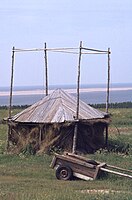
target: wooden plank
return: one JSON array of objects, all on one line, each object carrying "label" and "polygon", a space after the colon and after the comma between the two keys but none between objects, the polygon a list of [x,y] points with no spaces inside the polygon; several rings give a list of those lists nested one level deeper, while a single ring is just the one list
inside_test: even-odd
[{"label": "wooden plank", "polygon": [[58,154],[55,156],[56,160],[54,161],[54,158],[52,162],[54,163],[51,164],[52,168],[53,166],[55,167],[56,165],[60,165],[69,166],[72,170],[73,172],[82,174],[83,175],[93,178],[95,173],[96,168],[94,167],[96,166],[87,163],[83,161],[81,161],[78,159],[67,157],[69,156],[59,155]]},{"label": "wooden plank", "polygon": [[100,163],[102,164],[97,165],[96,170],[94,176],[93,180],[94,178],[94,181],[97,177],[99,171],[101,167],[107,166],[106,165],[106,163]]},{"label": "wooden plank", "polygon": [[57,158],[56,163],[54,164],[58,165],[69,166],[72,170],[74,173],[78,173],[92,178],[94,177],[95,169],[89,168],[87,166],[81,165],[77,163],[70,162],[66,160],[64,160]]},{"label": "wooden plank", "polygon": [[132,176],[129,174],[123,173],[116,171],[108,169],[108,167],[111,168],[124,171],[127,172],[132,172],[131,170],[125,170],[125,169],[110,165],[106,165],[106,163],[99,163],[98,161],[97,165],[91,164],[86,162],[88,161],[87,158],[70,153],[65,153],[65,155],[61,155],[57,154],[55,155],[52,161],[51,166],[53,168],[58,165],[60,165],[69,166],[72,170],[76,177],[86,180],[95,180],[97,177],[100,169],[101,170],[110,173],[125,177],[130,178],[132,179]]},{"label": "wooden plank", "polygon": [[[88,160],[90,159],[87,158],[76,154],[64,152],[66,153],[64,154],[74,158],[84,161],[88,163]],[[94,161],[98,163],[96,164],[100,164],[100,162]]]},{"label": "wooden plank", "polygon": [[82,161],[78,159],[67,157],[69,156],[57,155],[56,158],[58,158],[63,161],[67,161],[73,163],[78,164],[82,166],[89,167],[87,168],[95,169],[95,166],[92,164],[90,164],[86,162]]},{"label": "wooden plank", "polygon": [[93,180],[93,178],[87,176],[74,172],[73,171],[73,176],[74,176],[81,179],[86,180]]},{"label": "wooden plank", "polygon": [[51,168],[54,168],[56,164],[56,156],[54,156],[50,165]]},{"label": "wooden plank", "polygon": [[77,165],[73,164],[75,165],[73,166],[72,167],[73,172],[82,174],[83,175],[90,177],[93,179],[94,178],[95,170],[96,169],[91,169],[84,166],[81,166],[81,167]]},{"label": "wooden plank", "polygon": [[132,170],[124,169],[116,166],[108,165],[106,166],[114,169],[117,169],[123,171],[132,173]]},{"label": "wooden plank", "polygon": [[115,171],[104,168],[99,168],[103,171],[104,171],[114,174],[125,177],[127,177],[132,179],[132,176],[127,174],[122,173]]}]

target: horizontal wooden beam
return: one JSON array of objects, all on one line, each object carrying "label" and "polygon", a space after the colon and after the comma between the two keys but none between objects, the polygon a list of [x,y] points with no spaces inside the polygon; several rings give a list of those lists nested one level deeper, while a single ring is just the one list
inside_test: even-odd
[{"label": "horizontal wooden beam", "polygon": [[108,53],[108,51],[101,50],[88,48],[82,47],[82,49],[90,51],[100,52],[104,53]]},{"label": "horizontal wooden beam", "polygon": [[43,48],[39,48],[25,49],[16,49],[18,48],[14,49],[14,52],[22,52],[26,51],[24,52],[29,51],[45,51],[43,50],[52,51],[59,51],[72,50],[78,50],[78,48],[45,48],[47,49]]},{"label": "horizontal wooden beam", "polygon": [[[47,49],[43,48],[38,48],[26,49],[22,49],[16,48],[15,50],[15,47],[13,51],[16,52],[30,52],[37,51],[35,52],[40,51],[44,51],[44,50],[56,52],[66,53],[79,54],[78,52],[72,51],[74,50],[78,50],[79,48],[45,48]],[[108,53],[110,54],[111,52],[101,50],[88,48],[82,47],[81,48],[83,50],[92,51],[90,52],[82,52],[82,54],[108,54]]]},{"label": "horizontal wooden beam", "polygon": [[108,54],[108,52],[82,52],[82,54]]},{"label": "horizontal wooden beam", "polygon": [[127,177],[132,179],[132,176],[131,175],[122,173],[115,171],[104,168],[100,168],[100,170],[110,173],[115,174],[120,176]]}]

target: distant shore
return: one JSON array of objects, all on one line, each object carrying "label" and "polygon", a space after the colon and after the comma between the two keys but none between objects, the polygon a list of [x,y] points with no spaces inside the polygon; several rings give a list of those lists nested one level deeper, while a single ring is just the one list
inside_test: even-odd
[{"label": "distant shore", "polygon": [[[26,95],[40,95],[45,94],[45,90],[39,89],[35,90],[27,90],[17,91],[13,91],[13,95],[15,96]],[[80,93],[95,92],[105,92],[106,90],[106,88],[80,88]],[[120,87],[116,88],[110,88],[110,91],[125,91],[132,90],[132,87]],[[0,96],[9,96],[10,94],[10,92],[8,91],[0,91]],[[65,89],[63,90],[69,93],[76,93],[76,89]],[[49,90],[49,93],[53,92],[55,90]]]}]

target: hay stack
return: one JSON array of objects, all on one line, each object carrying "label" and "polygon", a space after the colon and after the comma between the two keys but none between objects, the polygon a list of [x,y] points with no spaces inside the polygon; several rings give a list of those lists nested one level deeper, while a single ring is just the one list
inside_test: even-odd
[{"label": "hay stack", "polygon": [[[74,129],[76,121],[75,119],[76,113],[77,101],[75,97],[64,91],[60,89],[54,91],[50,94],[26,109],[14,116],[10,119],[8,121],[9,126],[11,126],[11,130],[9,139],[10,145],[10,150],[17,153],[28,150],[32,153],[38,153],[49,152],[56,149],[71,151],[72,150]],[[93,152],[99,148],[104,146],[104,128],[108,125],[109,121],[109,117],[108,113],[103,112],[99,110],[93,108],[80,100],[79,103],[78,133],[77,146],[77,150],[83,152]]]},{"label": "hay stack", "polygon": [[[30,125],[18,124],[14,126],[12,126],[9,140],[10,142],[10,146],[9,151],[10,151],[17,154],[21,152],[30,151],[28,152],[33,154],[37,153],[41,154],[44,153],[48,153],[52,151],[56,151],[58,150],[71,152],[72,150],[73,141],[74,127],[74,123],[62,123],[60,124],[47,124],[42,126],[41,135],[41,139],[40,136],[40,128],[39,124],[37,125]],[[77,151],[80,152],[87,153],[91,153],[104,146],[104,132],[105,124],[102,124],[99,122],[93,124],[85,123],[80,122],[78,125],[78,132],[77,147]]]}]

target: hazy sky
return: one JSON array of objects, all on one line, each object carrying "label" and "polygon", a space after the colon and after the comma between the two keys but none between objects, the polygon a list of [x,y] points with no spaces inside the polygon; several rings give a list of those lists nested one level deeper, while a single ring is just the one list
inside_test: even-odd
[{"label": "hazy sky", "polygon": [[[11,52],[13,45],[17,48],[42,48],[47,41],[47,47],[78,47],[81,40],[83,41],[83,46],[91,48],[106,50],[109,46],[112,52],[111,57],[111,82],[114,83],[120,83],[118,82],[128,83],[132,82],[132,53],[131,49],[132,41],[132,0],[111,0],[109,1],[103,0],[27,0],[1,0],[0,3],[0,86],[8,86],[10,83],[11,57]],[[43,52],[31,53],[15,53],[15,64],[14,85],[42,85],[44,81],[44,56]],[[59,53],[48,53],[49,79],[49,84],[75,84],[77,75],[78,55],[65,54]],[[83,55],[81,66],[81,83],[85,83],[89,84],[94,83],[105,83],[107,79],[107,55]]]}]

